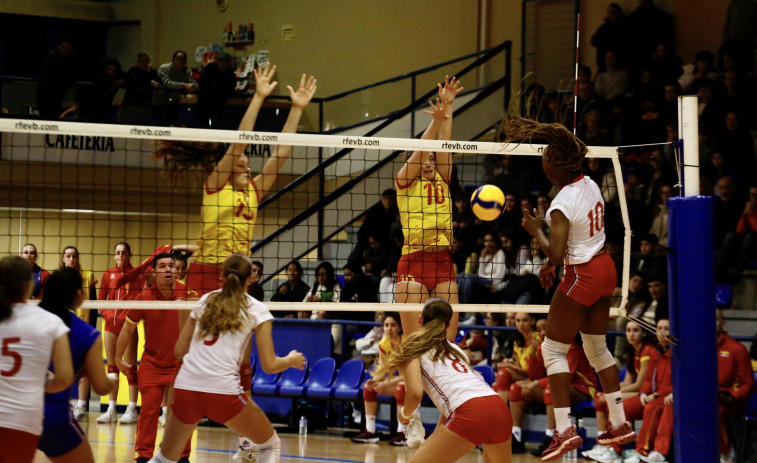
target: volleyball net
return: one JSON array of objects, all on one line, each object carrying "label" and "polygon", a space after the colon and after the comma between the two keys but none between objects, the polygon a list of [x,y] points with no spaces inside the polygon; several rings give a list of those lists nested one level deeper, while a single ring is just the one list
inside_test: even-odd
[{"label": "volleyball net", "polygon": [[[63,249],[71,245],[78,249],[81,268],[91,271],[97,281],[113,265],[114,246],[120,242],[130,243],[133,266],[138,264],[162,244],[195,245],[202,230],[202,191],[207,172],[198,168],[172,177],[154,155],[158,143],[175,142],[218,144],[220,156],[229,143],[245,143],[253,178],[278,146],[293,145],[291,156],[278,173],[277,182],[260,202],[251,249],[252,260],[264,263],[265,301],[269,301],[279,284],[286,281],[285,269],[292,260],[300,263],[304,269],[302,280],[312,288],[315,283],[314,269],[323,261],[331,263],[341,284],[342,268],[352,261],[365,268],[366,261],[387,263],[388,285],[381,286],[381,271],[373,278],[378,300],[391,302],[391,259],[399,242],[380,233],[392,224],[372,230],[367,222],[371,207],[378,207],[382,193],[395,187],[394,177],[412,151],[452,152],[455,169],[451,188],[455,245],[453,253],[459,283],[464,286],[476,273],[476,258],[486,232],[492,234],[507,255],[507,287],[512,284],[509,297],[461,300],[461,312],[547,312],[548,304],[543,289],[535,287],[529,274],[538,276],[539,260],[544,258],[520,224],[520,209],[526,207],[544,212],[555,192],[542,172],[540,158],[544,145],[496,143],[490,133],[482,140],[432,140],[344,135],[296,134],[28,120],[0,119],[2,182],[5,186],[0,194],[0,253],[18,256],[27,242],[36,245],[39,265],[46,269],[59,268]],[[599,159],[599,164],[586,169],[604,192],[607,250],[616,261],[620,272],[615,308],[623,307],[628,291],[631,234],[625,196],[619,188],[624,182],[617,147],[591,147],[587,159]],[[482,222],[472,215],[469,205],[470,192],[487,182],[500,186],[506,195],[505,213],[493,222]],[[345,304],[319,303],[318,310],[375,311],[385,309],[386,304]],[[123,301],[87,301],[87,308],[141,308],[143,303]],[[302,310],[302,303],[272,302],[272,310]],[[161,306],[187,309],[195,304],[191,302],[175,302]],[[391,310],[418,310],[417,305],[393,304]],[[514,287],[528,288],[519,294]],[[377,249],[370,241],[381,241]]]}]

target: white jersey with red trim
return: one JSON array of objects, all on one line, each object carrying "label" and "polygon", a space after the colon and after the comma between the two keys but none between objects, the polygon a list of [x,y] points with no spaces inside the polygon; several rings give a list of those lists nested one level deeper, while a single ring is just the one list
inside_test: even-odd
[{"label": "white jersey with red trim", "polygon": [[198,334],[200,330],[199,322],[206,308],[208,297],[221,292],[221,289],[204,295],[192,311],[190,317],[197,321],[188,353],[183,357],[183,363],[175,380],[174,387],[187,390],[219,394],[237,395],[244,392],[240,384],[239,370],[242,359],[246,353],[242,350],[256,327],[265,322],[273,319],[271,312],[264,304],[245,294],[248,316],[242,329],[236,332],[227,332],[211,338],[199,338]]},{"label": "white jersey with red trim", "polygon": [[545,217],[546,224],[551,226],[551,213],[555,210],[561,211],[566,217],[570,223],[566,254],[564,264],[571,265],[586,263],[602,249],[605,241],[604,222],[604,201],[600,190],[596,183],[588,177],[582,175],[573,182],[563,187],[552,201]]},{"label": "white jersey with red trim", "polygon": [[0,323],[0,341],[2,345],[2,352],[0,356],[0,427],[22,431],[36,435],[41,435],[42,431],[44,404],[44,392],[47,372],[51,361],[53,344],[55,340],[67,334],[69,330],[60,318],[35,305],[23,303],[14,303],[11,318]]},{"label": "white jersey with red trim", "polygon": [[[486,383],[482,376],[467,363],[448,355],[437,361],[432,360],[436,349],[425,352],[420,358],[423,388],[435,405],[448,418],[460,405],[473,398],[496,395],[492,388]],[[469,359],[456,345],[449,343],[452,349],[458,353],[459,358]]]}]

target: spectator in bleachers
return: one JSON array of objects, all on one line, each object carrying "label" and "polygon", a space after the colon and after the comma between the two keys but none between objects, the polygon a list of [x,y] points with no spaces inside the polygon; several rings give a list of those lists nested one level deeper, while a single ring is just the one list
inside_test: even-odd
[{"label": "spectator in bleachers", "polygon": [[[405,388],[402,376],[397,371],[380,379],[369,378],[363,385],[363,395],[366,427],[362,432],[350,440],[356,443],[379,443],[379,437],[376,430],[376,419],[378,408],[378,394],[385,395],[394,395],[397,402],[397,406],[401,407],[404,403]],[[379,365],[385,364],[388,358],[399,349],[403,338],[401,321],[398,312],[386,312],[383,324],[384,335],[379,344]],[[389,440],[389,444],[395,446],[407,446],[404,432],[407,426],[398,422],[396,434]]]},{"label": "spectator in bleachers", "polygon": [[187,65],[187,53],[181,50],[176,50],[172,57],[172,61],[161,65],[158,70],[158,76],[162,86],[166,93],[163,102],[165,109],[165,122],[171,125],[175,125],[178,123],[179,109],[179,103],[182,94],[189,93],[196,93],[198,85],[193,77],[191,69]]},{"label": "spectator in bleachers", "polygon": [[[653,342],[640,325],[633,321],[628,321],[625,328],[625,346],[626,351],[624,365],[627,373],[621,382],[621,396],[624,401],[632,398],[636,399],[650,371],[650,360],[653,356],[656,348]],[[597,461],[610,461],[620,458],[620,448],[615,446],[605,446],[597,444],[594,448],[582,454]],[[595,405],[597,421],[597,435],[601,435],[605,431],[609,412],[605,396],[601,391],[595,395]],[[639,408],[626,408],[627,419],[640,419],[644,416]],[[636,410],[636,415],[631,414]]]},{"label": "spectator in bleachers", "polygon": [[651,274],[648,279],[647,287],[650,295],[650,303],[644,309],[641,318],[651,325],[655,324],[662,319],[668,319],[669,315],[668,298],[666,276],[662,274]]},{"label": "spectator in bleachers", "polygon": [[251,274],[252,280],[248,287],[248,294],[254,298],[259,301],[264,301],[264,291],[262,287],[259,283],[262,279],[264,268],[263,263],[259,261],[252,261],[252,267]]},{"label": "spectator in bleachers", "polygon": [[475,221],[476,218],[471,209],[470,204],[470,193],[462,191],[453,198],[453,207],[452,218],[453,234],[464,239],[465,243],[472,243],[479,235]]},{"label": "spectator in bleachers", "polygon": [[126,90],[121,106],[119,114],[119,121],[128,124],[149,122],[153,111],[153,100],[154,92],[161,88],[158,75],[157,70],[151,67],[151,57],[147,52],[142,51],[137,54],[137,64],[128,70],[125,82]]},{"label": "spectator in bleachers", "polygon": [[32,299],[41,299],[43,288],[50,274],[47,270],[42,269],[37,263],[38,255],[37,249],[35,245],[31,243],[27,243],[23,245],[20,256],[29,262],[31,268],[34,285],[34,289],[32,293]]},{"label": "spectator in bleachers", "polygon": [[[629,16],[629,32],[632,42],[630,50],[631,57],[628,62],[629,66],[633,65],[637,71],[648,63],[658,44],[672,44],[674,32],[670,16],[655,5],[653,0],[638,0],[638,6]],[[630,75],[638,75],[633,70]]]},{"label": "spectator in bleachers", "polygon": [[357,243],[348,260],[352,262],[358,262],[362,264],[362,258],[364,250],[368,247],[369,235],[377,236],[383,243],[389,239],[392,225],[395,221],[399,221],[399,211],[397,207],[396,192],[394,189],[387,189],[382,192],[380,201],[369,208],[357,233]]},{"label": "spectator in bleachers", "polygon": [[230,128],[223,125],[224,110],[227,100],[235,94],[236,76],[231,65],[231,54],[223,52],[216,55],[215,60],[204,67],[200,75],[197,91],[198,95],[196,118],[200,126],[218,129]]},{"label": "spectator in bleachers", "polygon": [[741,186],[746,186],[755,178],[755,174],[757,167],[754,154],[755,150],[754,145],[754,140],[748,128],[741,122],[741,118],[739,114],[735,112],[727,112],[724,117],[724,130],[721,131],[716,142],[714,149],[723,155],[726,163],[735,175],[736,182]]},{"label": "spectator in bleachers", "polygon": [[698,79],[694,84],[699,101],[698,108],[700,125],[707,125],[717,132],[722,131],[725,127],[725,111],[726,111],[724,98],[721,91],[722,87],[720,83],[709,79]]},{"label": "spectator in bleachers", "polygon": [[[593,82],[583,82],[578,84],[578,94],[575,111],[576,115],[577,128],[579,132],[583,130],[583,123],[585,115],[590,111],[596,111],[600,114],[598,119],[603,128],[608,129],[610,124],[612,111],[609,103],[596,93]],[[569,129],[573,129],[573,112],[572,106],[566,114],[566,119],[564,125]]]},{"label": "spectator in bleachers", "polygon": [[750,395],[754,389],[754,377],[748,352],[744,345],[730,337],[725,328],[726,321],[722,310],[716,309],[716,325],[718,361],[719,418],[720,428],[720,447],[721,461],[729,461],[733,454],[732,441],[729,423],[746,412]]},{"label": "spectator in bleachers", "polygon": [[595,110],[592,110],[585,113],[583,117],[583,123],[580,125],[581,129],[577,136],[588,146],[609,146],[612,142],[612,137],[609,131],[599,123],[601,115],[599,111]]},{"label": "spectator in bleachers", "polygon": [[368,248],[364,250],[363,255],[364,268],[365,276],[373,280],[374,284],[378,284],[383,275],[386,273],[389,262],[390,256],[386,248],[385,243],[377,233],[371,233],[368,238]]},{"label": "spectator in bleachers", "polygon": [[658,109],[661,119],[667,124],[677,122],[678,114],[678,96],[682,94],[680,84],[674,80],[663,84],[663,97],[658,105]]},{"label": "spectator in bleachers", "polygon": [[735,230],[727,233],[723,241],[718,261],[718,267],[721,272],[738,275],[748,267],[749,263],[757,261],[757,186],[753,186],[749,188],[749,197],[740,218],[737,223]]},{"label": "spectator in bleachers", "polygon": [[[297,261],[291,261],[286,268],[286,273],[287,281],[280,285],[271,299],[272,302],[302,302],[311,288],[301,279],[303,271],[301,264]],[[288,318],[297,318],[297,311],[286,311],[278,315]]]},{"label": "spectator in bleachers", "polygon": [[596,48],[596,65],[601,71],[606,63],[605,58],[608,51],[614,52],[619,60],[622,62],[628,58],[630,41],[631,37],[629,33],[629,22],[628,17],[623,14],[622,7],[617,3],[610,3],[607,8],[607,15],[602,23],[591,38],[591,45]]},{"label": "spectator in bleachers", "polygon": [[701,165],[701,175],[707,178],[707,179],[711,185],[717,185],[718,180],[723,177],[733,178],[734,174],[728,166],[722,153],[716,151],[709,154],[709,158],[707,163]]},{"label": "spectator in bleachers", "polygon": [[341,293],[340,302],[348,302],[352,303],[361,302],[377,302],[377,293],[376,288],[370,279],[366,278],[360,266],[349,262],[343,268],[343,272],[345,280],[345,285]]},{"label": "spectator in bleachers", "polygon": [[494,158],[495,162],[491,172],[485,183],[492,184],[500,188],[506,196],[511,195],[515,197],[519,197],[526,193],[529,182],[530,172],[524,171],[521,161],[518,156],[508,155],[499,155]]},{"label": "spectator in bleachers", "polygon": [[595,89],[598,95],[608,102],[614,100],[616,97],[624,95],[628,90],[629,86],[629,79],[628,74],[624,67],[619,66],[616,52],[612,50],[606,50],[604,57],[604,62],[595,78]]},{"label": "spectator in bleachers", "polygon": [[47,120],[56,120],[61,117],[63,100],[69,87],[74,84],[78,76],[79,69],[72,39],[67,37],[60,41],[57,47],[46,54],[43,64],[39,82],[36,91],[36,103],[40,118]]},{"label": "spectator in bleachers", "polygon": [[379,351],[379,344],[383,337],[384,336],[383,325],[386,313],[383,311],[378,311],[374,313],[374,321],[383,324],[380,326],[376,326],[362,337],[355,340],[355,357],[362,360],[366,369],[370,367],[370,365],[378,359]]},{"label": "spectator in bleachers", "polygon": [[460,289],[460,299],[462,303],[491,303],[494,299],[494,294],[504,288],[504,279],[506,270],[504,252],[500,249],[499,242],[496,236],[490,232],[486,232],[483,236],[483,247],[480,252],[478,258],[476,275],[464,275],[464,284]]},{"label": "spectator in bleachers", "polygon": [[494,228],[505,233],[510,234],[515,236],[524,234],[521,224],[522,220],[522,213],[519,207],[519,197],[512,193],[505,193],[505,202],[503,211],[494,223]]},{"label": "spectator in bleachers", "polygon": [[476,365],[480,364],[484,365],[488,364],[487,360],[488,348],[488,340],[483,330],[477,329],[471,329],[469,333],[461,340],[456,344],[467,356],[470,361],[471,365]]},{"label": "spectator in bleachers", "polygon": [[679,77],[678,81],[684,94],[691,94],[693,89],[693,85],[696,80],[703,79],[718,80],[719,77],[714,64],[715,58],[714,54],[708,50],[702,50],[696,53],[694,63],[688,63],[683,66],[683,74]]},{"label": "spectator in bleachers", "polygon": [[[341,297],[341,288],[339,284],[336,280],[335,271],[333,265],[327,261],[320,262],[315,270],[315,282],[304,298],[304,302],[339,302]],[[342,326],[338,324],[331,325],[332,345],[332,354],[337,358],[341,358],[342,352]],[[343,318],[341,312],[329,311],[320,311],[316,310],[312,312],[308,311],[301,312],[299,318],[330,319],[339,319]]]},{"label": "spectator in bleachers", "polygon": [[754,96],[745,87],[744,76],[736,71],[732,70],[723,73],[722,82],[724,90],[724,103],[728,112],[735,112],[739,117],[740,125],[747,129],[751,129],[755,127],[757,112],[753,109],[757,107]]},{"label": "spectator in bleachers", "polygon": [[713,200],[714,212],[713,220],[714,228],[714,240],[716,250],[720,248],[727,233],[735,230],[739,219],[744,211],[742,199],[738,194],[737,186],[732,177],[724,176],[717,180],[714,201]]},{"label": "spectator in bleachers", "polygon": [[[642,274],[632,268],[629,281],[627,302],[624,308],[628,316],[639,317],[643,314],[644,310],[651,301],[646,281]],[[621,364],[625,364],[629,361],[627,349],[629,345],[625,336],[617,336],[615,346],[614,354],[617,360]],[[625,332],[628,320],[626,317],[617,317],[615,320],[616,330]]]},{"label": "spectator in bleachers", "polygon": [[668,336],[670,332],[670,324],[668,318],[662,318],[656,324],[658,346],[650,359],[649,368],[639,395],[624,400],[623,404],[626,415],[630,417],[642,417],[642,425],[637,437],[635,448],[624,461],[630,463],[640,463],[642,457],[649,457],[643,461],[665,462],[670,448],[670,442],[673,430],[673,417],[672,413],[673,393],[670,342]]},{"label": "spectator in bleachers", "polygon": [[653,218],[649,233],[655,235],[658,239],[659,245],[666,247],[668,240],[668,211],[666,203],[674,194],[673,185],[662,185],[660,188],[659,197],[656,204],[652,206],[652,214]]},{"label": "spectator in bleachers", "polygon": [[[492,344],[491,357],[488,364],[495,365],[503,360],[512,356],[512,346],[514,339],[514,333],[509,331],[492,331]],[[512,315],[512,325],[507,325],[508,314],[488,312],[483,319],[486,326],[514,326],[514,312]]]},{"label": "spectator in bleachers", "polygon": [[[619,206],[618,193],[618,189],[614,170],[610,159],[592,158],[587,158],[587,175],[599,186],[606,208],[608,205]],[[590,144],[584,140],[585,143]]]}]

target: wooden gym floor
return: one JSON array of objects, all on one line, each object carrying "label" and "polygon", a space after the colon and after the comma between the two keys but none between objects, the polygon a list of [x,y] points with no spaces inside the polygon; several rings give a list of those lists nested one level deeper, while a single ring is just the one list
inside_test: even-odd
[{"label": "wooden gym floor", "polygon": [[[342,434],[340,430],[321,431],[313,433],[301,440],[297,434],[286,433],[283,429],[278,429],[282,444],[282,463],[290,462],[317,463],[407,463],[414,451],[405,447],[394,447],[383,441],[377,444],[352,444],[347,436],[355,433]],[[126,463],[134,461],[134,444],[136,433],[136,425],[106,424],[97,424],[95,420],[99,414],[90,413],[87,421],[81,423],[82,429],[87,433],[96,463]],[[199,426],[193,437],[191,463],[231,463],[238,444],[237,436],[224,427]],[[483,455],[479,450],[473,450],[464,458],[458,461],[465,463],[484,463]],[[512,463],[534,463],[541,460],[528,454],[513,456]],[[39,451],[33,463],[45,463],[50,461]],[[159,427],[156,446],[162,438],[162,428]]]}]

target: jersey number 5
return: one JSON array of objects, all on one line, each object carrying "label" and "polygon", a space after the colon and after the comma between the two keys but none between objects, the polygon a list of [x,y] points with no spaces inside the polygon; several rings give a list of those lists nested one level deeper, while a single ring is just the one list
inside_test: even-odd
[{"label": "jersey number 5", "polygon": [[13,365],[11,369],[7,370],[0,370],[0,376],[6,377],[10,377],[16,375],[21,368],[22,364],[22,359],[21,355],[17,352],[13,351],[8,346],[13,343],[17,343],[21,342],[21,337],[13,337],[11,338],[2,338],[2,356],[12,357],[13,361]]},{"label": "jersey number 5", "polygon": [[598,232],[602,230],[604,225],[604,207],[601,202],[597,202],[593,210],[589,210],[588,216],[590,228],[590,237],[594,236],[595,232]]}]

